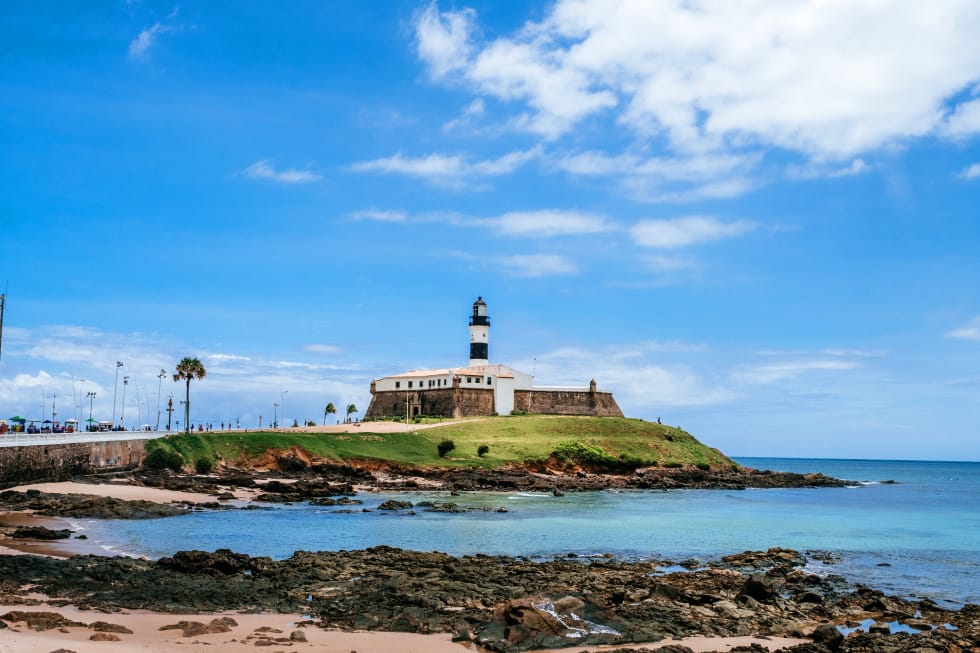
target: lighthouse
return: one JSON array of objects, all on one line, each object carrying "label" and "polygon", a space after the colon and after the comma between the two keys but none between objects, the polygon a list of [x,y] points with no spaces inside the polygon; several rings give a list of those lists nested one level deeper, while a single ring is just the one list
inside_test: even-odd
[{"label": "lighthouse", "polygon": [[470,341],[470,357],[469,367],[484,366],[489,365],[488,348],[488,339],[490,323],[487,313],[487,304],[480,297],[473,303],[472,312],[469,323]]}]

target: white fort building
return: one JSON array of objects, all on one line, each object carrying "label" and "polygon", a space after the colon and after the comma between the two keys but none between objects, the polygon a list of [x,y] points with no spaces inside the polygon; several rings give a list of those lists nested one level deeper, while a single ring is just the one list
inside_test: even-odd
[{"label": "white fort building", "polygon": [[480,296],[474,303],[469,321],[469,364],[465,367],[416,370],[374,380],[371,384],[372,399],[364,419],[380,419],[398,417],[412,418],[417,415],[452,417],[507,415],[515,411],[546,414],[575,415],[623,416],[611,393],[598,391],[594,379],[587,388],[540,388],[533,386],[533,376],[502,364],[490,364],[489,353],[490,320],[485,303]]}]

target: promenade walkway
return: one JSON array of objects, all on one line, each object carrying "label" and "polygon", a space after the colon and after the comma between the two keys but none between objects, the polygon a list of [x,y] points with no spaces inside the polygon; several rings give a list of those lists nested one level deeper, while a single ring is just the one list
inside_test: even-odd
[{"label": "promenade walkway", "polygon": [[133,440],[150,440],[163,437],[168,434],[164,431],[112,431],[106,432],[46,433],[42,434],[10,433],[0,435],[0,447],[18,447],[63,444],[101,442],[109,442]]}]

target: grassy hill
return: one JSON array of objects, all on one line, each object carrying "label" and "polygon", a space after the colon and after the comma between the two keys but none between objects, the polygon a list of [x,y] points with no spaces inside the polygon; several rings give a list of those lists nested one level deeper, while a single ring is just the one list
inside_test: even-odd
[{"label": "grassy hill", "polygon": [[[563,458],[594,465],[731,467],[734,463],[718,451],[707,447],[681,429],[630,418],[564,417],[534,415],[500,417],[447,423],[436,427],[393,433],[372,432],[372,422],[366,422],[351,433],[312,433],[286,430],[281,432],[215,433],[172,436],[148,442],[148,456],[160,448],[161,454],[174,451],[182,457],[185,465],[194,465],[198,460],[223,461],[229,464],[246,464],[261,459],[271,451],[282,451],[298,448],[314,458],[337,460],[372,460],[423,466],[467,466],[491,468],[507,464],[544,461],[556,453]],[[456,447],[441,458],[437,449],[442,440],[451,440]],[[477,455],[481,444],[489,448],[484,456]]]}]

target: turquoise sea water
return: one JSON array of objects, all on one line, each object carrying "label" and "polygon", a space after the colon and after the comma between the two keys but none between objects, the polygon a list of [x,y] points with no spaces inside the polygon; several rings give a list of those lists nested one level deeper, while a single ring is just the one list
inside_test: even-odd
[{"label": "turquoise sea water", "polygon": [[[580,555],[611,553],[624,558],[708,559],[748,550],[775,546],[834,553],[839,563],[810,563],[816,573],[835,573],[896,595],[928,598],[953,605],[980,601],[980,502],[980,463],[738,458],[740,464],[761,469],[822,473],[859,482],[850,488],[771,490],[688,490],[665,492],[610,492],[570,493],[563,497],[534,493],[475,493],[449,498],[446,493],[415,493],[398,499],[451,501],[467,506],[506,507],[509,512],[427,513],[419,509],[416,515],[380,511],[340,513],[335,509],[298,504],[259,511],[217,511],[149,521],[81,521],[90,538],[115,551],[151,557],[168,555],[179,550],[229,548],[250,554],[286,558],[296,550],[351,550],[382,544],[424,551],[438,550],[456,555],[480,553],[550,557],[573,552]],[[394,495],[362,494],[363,507],[372,509]]]}]

